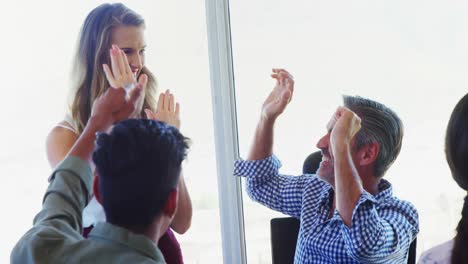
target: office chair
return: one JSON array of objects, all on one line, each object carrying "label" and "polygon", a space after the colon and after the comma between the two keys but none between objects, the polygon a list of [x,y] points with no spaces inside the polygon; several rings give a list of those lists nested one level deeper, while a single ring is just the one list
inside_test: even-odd
[{"label": "office chair", "polygon": [[319,166],[322,159],[322,156],[321,151],[317,151],[312,153],[304,160],[303,167],[303,171],[302,169],[303,174],[315,174]]},{"label": "office chair", "polygon": [[299,232],[300,221],[293,217],[278,217],[270,220],[271,239],[272,259],[272,264],[292,264],[294,261],[295,252],[298,234]]},{"label": "office chair", "polygon": [[[271,219],[270,223],[271,237],[272,259],[272,264],[286,264],[294,262],[295,251],[300,224],[299,220],[293,217],[279,217]],[[314,174],[319,166],[322,156],[320,151],[317,151],[310,154],[305,160],[303,164],[303,174]]]}]

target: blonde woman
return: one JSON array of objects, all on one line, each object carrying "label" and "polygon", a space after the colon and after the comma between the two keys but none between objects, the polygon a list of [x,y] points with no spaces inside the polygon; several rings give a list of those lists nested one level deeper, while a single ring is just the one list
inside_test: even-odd
[{"label": "blonde woman", "polygon": [[[52,168],[61,162],[82,132],[91,114],[91,107],[95,99],[106,91],[109,86],[130,89],[138,82],[145,85],[144,94],[132,117],[145,117],[161,120],[177,127],[180,127],[179,114],[179,105],[175,104],[173,95],[168,91],[160,94],[158,103],[156,107],[156,80],[145,64],[145,49],[146,45],[144,37],[145,24],[143,18],[135,12],[121,3],[100,5],[90,12],[85,20],[80,33],[76,56],[74,62],[72,96],[70,111],[60,123],[49,133],[46,144],[48,160]],[[182,176],[179,182],[179,207],[171,226],[173,230],[180,234],[185,233],[191,225],[192,209],[191,201]],[[170,228],[160,240],[158,245],[168,263],[183,263],[180,246]],[[96,222],[105,221],[105,215],[102,207],[94,197],[83,212],[84,237]]]}]

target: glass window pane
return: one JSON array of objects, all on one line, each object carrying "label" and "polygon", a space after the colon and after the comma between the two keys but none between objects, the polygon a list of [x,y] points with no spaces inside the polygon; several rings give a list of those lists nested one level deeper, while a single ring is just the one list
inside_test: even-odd
[{"label": "glass window pane", "polygon": [[[455,228],[460,216],[463,193],[452,180],[444,155],[444,135],[449,116],[456,102],[466,93],[468,62],[468,20],[465,15],[468,5],[459,1],[363,1],[357,2],[341,1],[337,2],[296,0],[288,1],[230,1],[231,21],[238,118],[240,153],[245,158],[247,154],[260,113],[261,105],[274,84],[269,75],[272,67],[286,68],[294,75],[296,84],[293,100],[276,124],[275,137],[275,152],[283,162],[282,173],[301,174],[303,160],[316,149],[315,144],[326,131],[325,126],[330,116],[341,102],[341,94],[359,95],[377,100],[393,108],[401,117],[405,126],[405,134],[403,146],[400,156],[385,176],[394,186],[394,192],[398,197],[411,201],[418,208],[420,216],[420,233],[418,237],[418,256],[424,250],[453,237]],[[244,200],[248,261],[252,263],[270,263],[269,220],[278,214],[252,202],[247,196]]]},{"label": "glass window pane", "polygon": [[[4,77],[2,90],[4,101],[1,105],[2,130],[0,140],[0,161],[2,165],[3,185],[0,197],[4,204],[3,228],[8,231],[0,242],[0,259],[7,260],[13,246],[32,224],[33,217],[40,209],[42,197],[47,186],[48,175],[51,171],[45,156],[45,138],[52,127],[64,118],[72,60],[79,31],[86,16],[92,9],[105,1],[44,1],[23,3],[8,1],[4,7],[5,15],[0,17],[5,38],[1,42],[4,63],[0,65]],[[123,1],[126,5],[142,15],[146,21],[146,64],[157,77],[160,91],[167,89],[173,91],[181,106],[182,132],[193,140],[188,159],[184,165],[184,174],[193,204],[192,226],[186,234],[178,237],[186,263],[222,263],[222,256],[218,204],[216,166],[213,136],[211,97],[207,49],[207,38],[204,0],[190,1]]]}]

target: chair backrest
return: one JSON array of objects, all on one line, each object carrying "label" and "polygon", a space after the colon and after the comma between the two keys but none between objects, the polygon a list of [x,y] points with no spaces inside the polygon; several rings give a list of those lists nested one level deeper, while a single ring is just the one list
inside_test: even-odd
[{"label": "chair backrest", "polygon": [[290,217],[271,218],[270,225],[271,237],[272,259],[272,264],[281,264],[294,263],[294,259],[296,246],[299,230],[300,222],[297,218]]},{"label": "chair backrest", "polygon": [[317,151],[312,153],[304,160],[303,166],[303,170],[302,170],[304,174],[315,174],[319,166],[322,159],[322,156],[321,151]]},{"label": "chair backrest", "polygon": [[409,249],[408,255],[408,259],[407,263],[410,264],[415,264],[416,262],[416,251],[417,241],[417,237],[415,237],[413,241],[411,243]]}]

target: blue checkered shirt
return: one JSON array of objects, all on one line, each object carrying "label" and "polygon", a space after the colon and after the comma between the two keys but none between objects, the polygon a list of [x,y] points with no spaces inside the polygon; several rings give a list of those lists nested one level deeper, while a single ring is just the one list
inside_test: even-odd
[{"label": "blue checkered shirt", "polygon": [[262,160],[250,161],[236,160],[234,174],[238,176],[245,176],[247,180],[247,191],[252,199],[272,209],[294,217],[300,219],[300,227],[295,256],[295,263],[374,263],[406,263],[410,244],[419,231],[417,211],[411,203],[400,200],[393,196],[391,184],[387,181],[382,179],[379,184],[379,193],[374,196],[364,190],[353,212],[351,227],[347,227],[344,223],[336,209],[330,219],[329,214],[333,201],[334,192],[330,185],[320,179],[315,175],[289,176],[279,174],[280,162],[274,155]]}]

